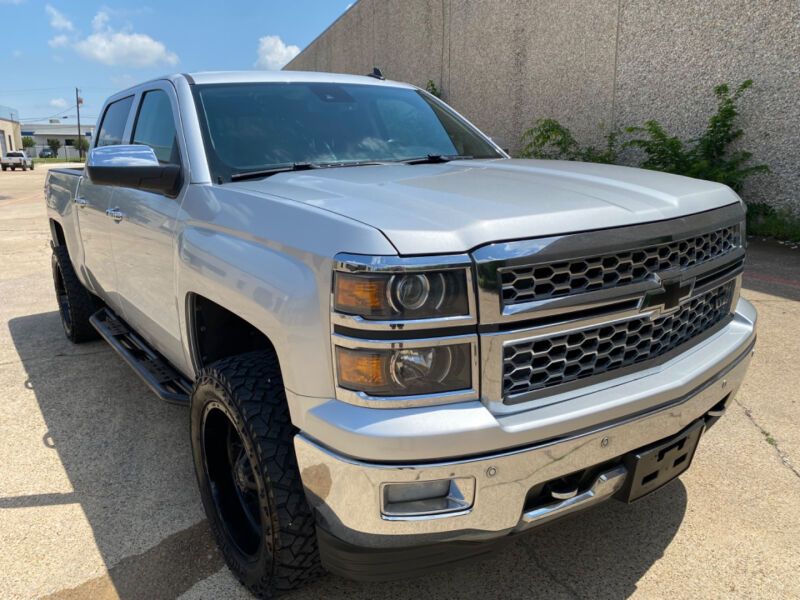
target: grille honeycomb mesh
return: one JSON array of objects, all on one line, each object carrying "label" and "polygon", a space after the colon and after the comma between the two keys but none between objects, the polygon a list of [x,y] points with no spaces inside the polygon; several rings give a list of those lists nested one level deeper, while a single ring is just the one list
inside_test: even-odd
[{"label": "grille honeycomb mesh", "polygon": [[685,269],[721,256],[741,245],[739,225],[734,225],[690,238],[636,250],[540,265],[517,267],[500,270],[502,300],[505,306],[613,287],[643,281],[651,274],[671,269]]},{"label": "grille honeycomb mesh", "polygon": [[730,312],[734,283],[730,282],[687,301],[675,312],[653,320],[643,317],[626,321],[506,346],[503,353],[503,387],[504,397],[543,389],[603,373],[658,357],[674,349],[714,326]]}]

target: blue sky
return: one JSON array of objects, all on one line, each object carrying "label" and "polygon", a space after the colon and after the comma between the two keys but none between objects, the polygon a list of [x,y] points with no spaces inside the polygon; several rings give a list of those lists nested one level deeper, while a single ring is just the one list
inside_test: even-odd
[{"label": "blue sky", "polygon": [[0,50],[0,104],[17,109],[22,121],[61,115],[75,117],[74,87],[81,87],[84,104],[81,109],[82,120],[94,121],[107,96],[130,85],[165,73],[263,68],[278,68],[309,43],[347,9],[354,0],[230,0],[223,2],[158,0],[97,2],[89,0],[0,0],[0,21],[3,33]]}]

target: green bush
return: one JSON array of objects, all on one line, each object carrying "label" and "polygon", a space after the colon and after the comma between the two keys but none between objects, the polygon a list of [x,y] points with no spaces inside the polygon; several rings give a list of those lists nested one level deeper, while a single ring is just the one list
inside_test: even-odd
[{"label": "green bush", "polygon": [[581,147],[572,135],[570,130],[554,119],[539,119],[534,126],[523,133],[522,138],[523,147],[518,156],[524,158],[555,159],[613,164],[617,161],[617,138],[620,132],[614,131],[607,134],[605,148],[599,149],[592,146]]},{"label": "green bush", "polygon": [[737,103],[743,93],[752,86],[752,80],[747,80],[737,87],[733,94],[726,83],[713,88],[717,101],[717,110],[710,118],[704,132],[696,139],[685,141],[670,135],[657,120],[649,120],[642,126],[625,127],[624,132],[630,136],[638,135],[619,144],[620,132],[615,130],[605,135],[605,147],[599,149],[592,146],[582,147],[574,138],[569,129],[553,119],[541,119],[523,133],[521,140],[523,147],[519,154],[522,158],[544,158],[606,163],[615,163],[618,159],[618,148],[636,147],[643,151],[645,157],[640,167],[724,183],[739,193],[746,178],[756,173],[766,173],[770,170],[765,164],[748,165],[753,153],[743,150],[731,150],[730,145],[743,136],[744,131],[735,124],[738,113]]},{"label": "green bush", "polygon": [[441,92],[438,88],[433,80],[429,79],[426,85],[426,91],[437,98],[442,98]]},{"label": "green bush", "polygon": [[732,94],[728,85],[723,84],[713,88],[717,101],[717,112],[710,117],[707,127],[699,138],[685,142],[674,136],[670,136],[656,120],[647,121],[644,126],[626,127],[625,132],[644,136],[626,141],[623,146],[637,147],[644,151],[646,157],[640,167],[724,183],[739,193],[742,189],[744,180],[755,173],[766,173],[770,171],[766,164],[747,165],[753,154],[743,150],[731,150],[730,145],[743,136],[744,131],[734,124],[738,115],[737,102],[745,91],[752,86],[752,80],[745,80]]},{"label": "green bush", "polygon": [[747,205],[747,233],[758,236],[770,237],[795,242],[800,242],[800,218],[792,214],[787,210],[777,210],[763,203],[753,203]]}]

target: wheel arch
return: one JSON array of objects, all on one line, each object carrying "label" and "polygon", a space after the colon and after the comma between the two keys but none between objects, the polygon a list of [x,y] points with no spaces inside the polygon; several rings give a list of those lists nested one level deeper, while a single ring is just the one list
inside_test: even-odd
[{"label": "wheel arch", "polygon": [[53,243],[57,246],[67,246],[66,240],[63,227],[56,219],[50,218],[49,223],[51,232],[51,236]]},{"label": "wheel arch", "polygon": [[278,350],[270,337],[257,327],[231,310],[199,293],[189,292],[186,297],[186,309],[187,337],[192,364],[196,372],[221,359],[256,350],[272,349],[280,361]]}]

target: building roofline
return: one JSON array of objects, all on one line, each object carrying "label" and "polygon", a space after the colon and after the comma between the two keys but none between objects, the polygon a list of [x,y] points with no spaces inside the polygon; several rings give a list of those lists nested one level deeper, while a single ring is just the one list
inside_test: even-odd
[{"label": "building roofline", "polygon": [[320,39],[351,11],[359,4],[361,0],[355,0],[352,4],[332,22],[320,33],[314,38],[291,60],[280,70],[285,70],[308,49]]}]

